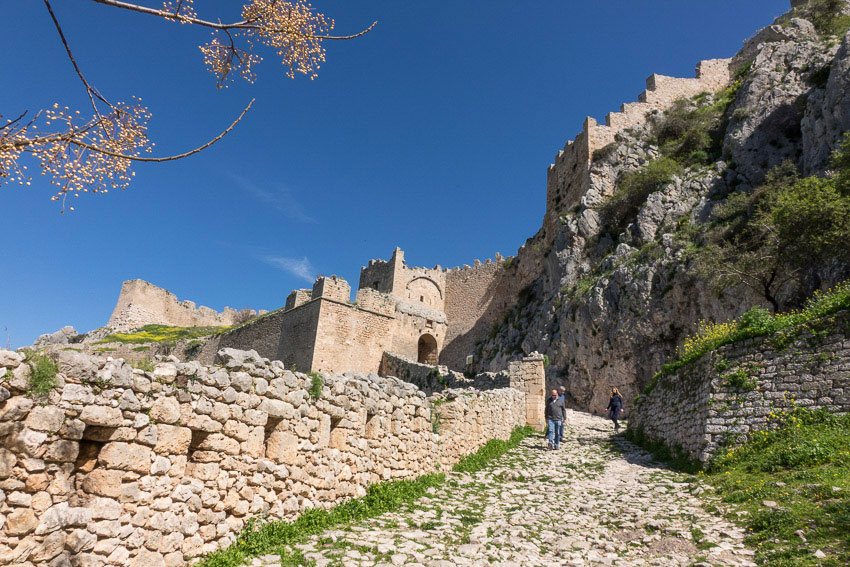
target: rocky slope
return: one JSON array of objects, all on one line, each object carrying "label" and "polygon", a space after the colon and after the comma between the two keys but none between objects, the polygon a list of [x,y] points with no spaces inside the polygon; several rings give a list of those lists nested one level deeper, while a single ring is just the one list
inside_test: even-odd
[{"label": "rocky slope", "polygon": [[[626,226],[613,229],[602,212],[630,172],[641,170],[662,153],[657,143],[659,122],[665,119],[663,113],[648,116],[646,124],[620,133],[613,144],[594,154],[588,189],[577,208],[562,212],[555,234],[539,233],[532,241],[542,253],[541,275],[524,290],[517,305],[479,348],[482,368],[498,368],[521,354],[536,351],[547,353],[551,362],[546,374],[550,386],[565,384],[575,406],[596,411],[605,408],[611,386],[619,387],[629,403],[701,319],[720,321],[736,317],[754,305],[767,303],[759,294],[741,286],[718,291],[698,275],[694,267],[694,233],[711,222],[729,195],[752,192],[772,169],[790,159],[802,175],[824,174],[840,138],[850,127],[850,34],[836,35],[823,28],[823,15],[814,13],[825,4],[841,4],[833,14],[850,14],[850,3],[816,1],[793,3],[794,9],[747,41],[732,61],[736,81],[722,93],[700,95],[686,105],[719,112],[720,127],[716,159],[683,168],[663,188],[650,192]],[[789,299],[795,290],[786,290]]]}]

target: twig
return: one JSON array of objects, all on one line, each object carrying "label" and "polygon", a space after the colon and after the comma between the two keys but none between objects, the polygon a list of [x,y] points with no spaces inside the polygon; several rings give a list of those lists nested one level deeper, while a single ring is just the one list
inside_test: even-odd
[{"label": "twig", "polygon": [[[363,30],[355,34],[344,36],[316,35],[303,34],[287,29],[270,28],[250,23],[244,20],[228,24],[224,24],[180,15],[179,21],[219,30],[238,29],[253,29],[272,32],[283,32],[307,39],[348,40],[363,36],[374,28],[378,21],[376,21]],[[172,20],[175,19],[175,15],[170,12],[129,3],[118,0],[91,0],[94,2],[109,6],[128,10]]]}]

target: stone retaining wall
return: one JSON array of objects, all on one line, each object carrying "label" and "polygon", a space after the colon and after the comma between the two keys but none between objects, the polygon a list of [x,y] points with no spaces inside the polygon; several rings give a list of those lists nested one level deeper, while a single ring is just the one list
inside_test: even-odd
[{"label": "stone retaining wall", "polygon": [[628,423],[629,430],[673,448],[682,448],[693,458],[706,464],[723,446],[743,443],[750,432],[772,426],[769,420],[770,413],[786,411],[794,407],[823,408],[836,413],[850,412],[850,313],[841,313],[771,337],[761,337],[722,347],[673,375],[661,377],[653,390],[637,399]]},{"label": "stone retaining wall", "polygon": [[314,400],[309,393],[314,378],[286,370],[281,362],[261,358],[256,352],[225,349],[219,352],[220,366],[203,366],[198,362],[158,364],[152,373],[134,369],[120,360],[96,358],[72,351],[56,351],[59,384],[44,398],[35,400],[26,393],[30,369],[17,353],[0,350],[0,565],[161,567],[183,565],[189,559],[230,544],[251,516],[291,519],[312,506],[329,507],[343,499],[363,495],[367,485],[384,480],[410,478],[449,467],[493,437],[507,438],[514,427],[526,424],[526,393],[510,388],[484,392],[451,390],[440,397],[438,424],[432,421],[432,401],[410,383],[374,375],[324,375],[320,396]]}]

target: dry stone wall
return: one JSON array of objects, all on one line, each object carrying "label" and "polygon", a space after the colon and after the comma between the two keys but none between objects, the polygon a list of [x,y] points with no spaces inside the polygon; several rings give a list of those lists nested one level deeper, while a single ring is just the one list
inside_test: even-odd
[{"label": "dry stone wall", "polygon": [[741,444],[751,432],[770,427],[769,414],[791,410],[795,407],[822,408],[838,413],[850,413],[850,313],[844,312],[835,317],[822,320],[790,334],[752,339],[720,348],[673,375],[661,377],[652,390],[638,399],[629,418],[629,429],[651,440],[660,441],[672,448],[682,448],[694,459],[707,463],[723,446]]},{"label": "dry stone wall", "polygon": [[291,519],[312,506],[328,507],[341,500],[363,494],[367,485],[387,479],[409,478],[450,466],[494,436],[506,438],[514,426],[525,425],[526,393],[510,388],[485,392],[451,391],[440,401],[440,434],[434,433],[432,401],[415,386],[397,379],[355,374],[324,376],[320,397],[310,396],[312,377],[288,371],[281,362],[264,359],[254,351],[220,350],[218,366],[202,366],[199,362],[157,364],[152,373],[133,368],[120,359],[95,358],[73,351],[54,351],[59,370],[57,386],[45,398],[35,399],[26,394],[30,368],[16,352],[0,351],[0,565],[161,567],[183,565],[191,558],[230,544],[251,516]]}]

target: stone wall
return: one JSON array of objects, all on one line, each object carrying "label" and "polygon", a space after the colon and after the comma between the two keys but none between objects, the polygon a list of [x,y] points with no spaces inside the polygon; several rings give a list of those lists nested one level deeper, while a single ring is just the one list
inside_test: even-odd
[{"label": "stone wall", "polygon": [[720,348],[674,375],[663,376],[649,393],[639,397],[630,415],[628,427],[649,439],[662,442],[672,448],[681,447],[694,459],[707,463],[723,445],[742,443],[750,432],[769,427],[768,416],[773,412],[786,411],[794,407],[824,408],[837,413],[850,412],[850,313],[843,312],[837,316],[821,320],[792,333],[752,339]]},{"label": "stone wall", "polygon": [[235,323],[240,312],[227,307],[221,314],[208,307],[198,306],[193,302],[187,300],[181,301],[171,292],[140,279],[124,281],[118,301],[106,326],[119,331],[127,331],[151,324],[158,324],[187,327],[196,326],[229,326]]},{"label": "stone wall", "polygon": [[71,351],[56,351],[59,384],[43,400],[26,396],[28,368],[19,354],[0,350],[0,564],[155,567],[183,565],[189,559],[230,544],[250,516],[291,519],[312,506],[328,507],[341,500],[364,494],[367,485],[387,479],[411,478],[450,466],[493,437],[507,438],[514,426],[525,425],[526,394],[518,390],[450,391],[441,400],[439,426],[432,424],[432,403],[419,388],[398,379],[352,374],[344,376],[324,375],[320,398],[310,398],[311,377],[288,371],[282,363],[262,358],[255,352],[226,349],[219,352],[221,366],[203,366],[199,363],[159,363],[152,372],[142,372],[118,360],[97,358]]}]

